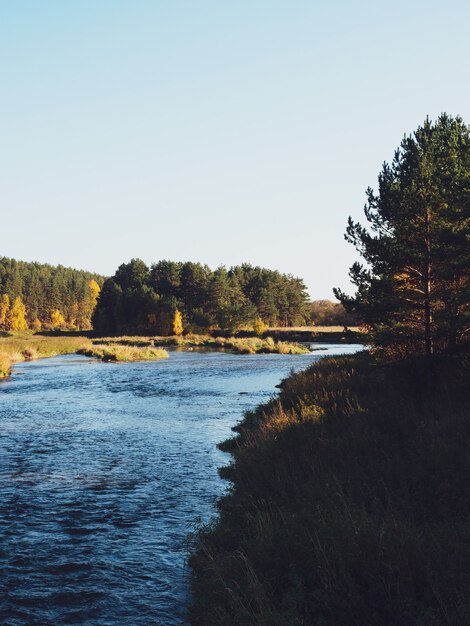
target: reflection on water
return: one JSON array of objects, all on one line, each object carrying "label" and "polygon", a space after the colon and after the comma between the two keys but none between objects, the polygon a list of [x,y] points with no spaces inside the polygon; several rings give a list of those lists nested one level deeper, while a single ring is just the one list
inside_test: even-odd
[{"label": "reflection on water", "polygon": [[185,562],[187,536],[199,520],[206,521],[214,514],[214,503],[225,487],[216,470],[229,460],[215,445],[232,434],[230,429],[245,411],[272,396],[276,385],[293,369],[302,369],[322,355],[357,351],[358,346],[322,346],[322,350],[305,356],[273,355],[243,356],[212,352],[172,352],[169,360],[147,363],[107,364],[72,355],[18,365],[11,380],[0,384],[0,624],[7,626],[55,626],[59,624],[79,624],[89,626],[183,625],[189,587]]}]

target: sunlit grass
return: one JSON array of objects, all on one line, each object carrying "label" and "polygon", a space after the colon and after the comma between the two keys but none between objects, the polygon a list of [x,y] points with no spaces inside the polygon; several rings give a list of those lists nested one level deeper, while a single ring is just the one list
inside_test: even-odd
[{"label": "sunlit grass", "polygon": [[79,349],[78,353],[83,355],[100,359],[104,361],[122,362],[139,361],[147,361],[163,359],[169,356],[167,351],[161,348],[145,346],[111,344],[95,344],[86,348]]},{"label": "sunlit grass", "polygon": [[128,361],[167,359],[168,353],[162,347],[205,348],[230,351],[237,354],[257,354],[268,353],[291,354],[304,354],[310,352],[307,347],[297,343],[277,341],[270,337],[264,338],[255,337],[243,338],[231,337],[227,338],[193,334],[182,336],[159,337],[133,336],[103,337],[92,339],[82,336],[64,335],[41,335],[30,332],[22,332],[0,338],[0,379],[9,376],[14,363],[34,359],[76,353],[106,360],[123,362]]},{"label": "sunlit grass", "polygon": [[[317,326],[312,326],[283,327],[269,327],[266,332],[275,331],[280,331],[288,333],[291,332],[297,332],[302,331],[320,333],[326,333],[335,332],[333,333],[343,332],[345,327],[340,325],[328,326]],[[348,330],[352,332],[361,332],[361,328],[357,326],[347,326]]]},{"label": "sunlit grass", "polygon": [[199,347],[228,350],[238,354],[255,354],[268,353],[291,354],[304,354],[310,351],[306,346],[296,343],[280,341],[276,341],[270,337],[264,338],[254,337],[244,338],[228,337],[213,337],[206,335],[189,334],[185,336],[156,337],[133,337],[127,336],[99,338],[94,343],[105,343],[110,345],[135,346],[143,347],[148,346],[172,346],[184,348]]},{"label": "sunlit grass", "polygon": [[0,337],[0,378],[8,376],[14,363],[41,358],[74,353],[79,349],[86,346],[91,345],[91,341],[85,337],[51,336],[33,335],[35,334],[25,332],[12,334],[4,337]]}]

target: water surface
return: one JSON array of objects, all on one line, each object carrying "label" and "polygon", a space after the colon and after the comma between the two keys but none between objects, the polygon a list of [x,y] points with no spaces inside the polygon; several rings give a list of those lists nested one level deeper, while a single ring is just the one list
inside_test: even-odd
[{"label": "water surface", "polygon": [[216,444],[231,435],[231,427],[251,408],[273,396],[277,384],[293,370],[302,369],[325,354],[356,352],[360,346],[321,345],[321,350],[307,355],[234,355],[217,352],[172,352],[168,360],[144,363],[110,364],[71,355],[17,365],[10,380],[0,383],[0,622],[3,626],[56,626],[63,623],[91,626],[184,625],[188,594],[188,572],[185,564],[188,535],[199,521],[207,522],[214,513],[214,502],[227,486],[218,477],[217,468],[229,461],[229,457],[216,449]]}]

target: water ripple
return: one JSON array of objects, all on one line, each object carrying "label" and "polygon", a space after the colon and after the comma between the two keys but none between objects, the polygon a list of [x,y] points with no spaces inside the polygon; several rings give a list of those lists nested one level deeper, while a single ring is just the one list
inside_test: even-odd
[{"label": "water ripple", "polygon": [[11,380],[0,385],[0,591],[1,595],[0,624],[7,626],[42,626],[77,623],[84,626],[151,625],[171,626],[184,624],[188,593],[186,558],[186,537],[199,519],[207,521],[214,513],[214,503],[225,487],[218,477],[217,468],[229,460],[215,446],[231,434],[230,429],[247,409],[268,398],[292,367],[304,367],[319,356],[298,357],[285,355],[239,356],[218,353],[174,352],[165,362],[112,365],[69,356],[18,365]]}]

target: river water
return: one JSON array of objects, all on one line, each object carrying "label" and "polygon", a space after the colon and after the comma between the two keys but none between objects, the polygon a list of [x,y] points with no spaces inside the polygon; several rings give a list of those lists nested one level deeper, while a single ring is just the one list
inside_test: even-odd
[{"label": "river water", "polygon": [[55,626],[62,624],[97,626],[184,625],[188,599],[187,536],[199,523],[208,521],[215,513],[214,503],[228,486],[218,478],[217,469],[231,459],[216,448],[216,444],[231,435],[231,427],[241,419],[243,412],[270,398],[277,391],[275,386],[293,370],[302,369],[322,356],[356,352],[359,345],[322,345],[322,350],[306,355],[235,355],[218,352],[171,352],[169,360],[145,363],[111,364],[71,355],[16,365],[12,378],[0,384],[0,625],[5,626]]}]

